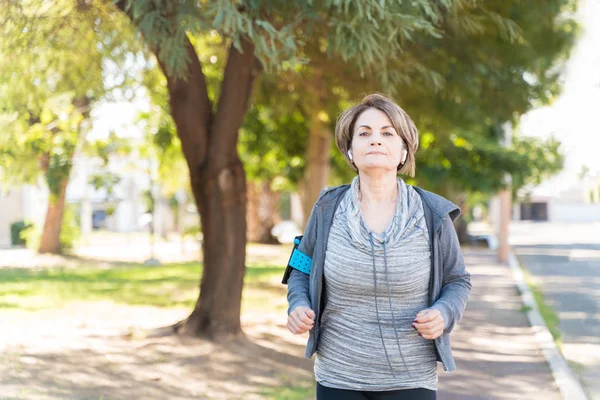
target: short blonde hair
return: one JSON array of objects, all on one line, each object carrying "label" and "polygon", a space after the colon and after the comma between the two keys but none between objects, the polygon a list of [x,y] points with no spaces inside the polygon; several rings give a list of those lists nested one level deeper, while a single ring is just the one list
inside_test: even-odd
[{"label": "short blonde hair", "polygon": [[393,127],[403,140],[408,152],[405,163],[398,166],[398,173],[407,174],[413,178],[415,174],[415,154],[418,148],[418,131],[414,122],[402,108],[392,99],[383,95],[375,93],[364,97],[360,104],[358,104],[342,112],[339,116],[336,123],[335,134],[336,144],[338,148],[342,153],[351,167],[358,172],[358,170],[354,164],[349,158],[348,151],[350,149],[354,133],[354,125],[359,116],[365,111],[372,108],[382,111],[387,115],[391,122]]}]

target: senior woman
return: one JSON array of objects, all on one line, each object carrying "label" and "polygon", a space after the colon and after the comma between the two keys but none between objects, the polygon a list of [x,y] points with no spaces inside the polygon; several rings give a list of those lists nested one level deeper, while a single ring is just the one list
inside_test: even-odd
[{"label": "senior woman", "polygon": [[449,334],[462,316],[471,288],[470,280],[452,222],[460,215],[460,209],[442,197],[405,183],[397,174],[415,175],[415,156],[418,146],[418,132],[412,120],[393,100],[378,94],[373,94],[364,98],[361,103],[343,112],[338,119],[335,133],[337,146],[357,175],[350,184],[324,190],[313,208],[304,235],[298,239],[283,280],[288,286],[288,329],[295,334],[309,333],[305,356],[309,358],[316,353],[314,368],[318,400],[352,399],[435,399],[437,387],[437,361],[441,362],[445,371],[456,369],[450,347]]}]

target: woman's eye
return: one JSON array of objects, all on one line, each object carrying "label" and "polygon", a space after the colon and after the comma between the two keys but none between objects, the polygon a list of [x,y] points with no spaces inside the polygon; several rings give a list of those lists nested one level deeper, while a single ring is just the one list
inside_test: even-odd
[{"label": "woman's eye", "polygon": [[361,133],[360,131],[359,136],[364,136],[368,134],[368,132],[364,131],[362,132]]},{"label": "woman's eye", "polygon": [[390,132],[384,132],[383,134],[388,136],[392,136],[393,134]]}]

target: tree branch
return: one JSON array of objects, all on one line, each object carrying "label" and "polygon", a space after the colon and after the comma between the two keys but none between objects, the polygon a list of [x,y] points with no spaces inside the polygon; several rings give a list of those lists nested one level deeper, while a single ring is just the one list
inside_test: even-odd
[{"label": "tree branch", "polygon": [[[149,48],[155,55],[161,69],[166,76],[170,100],[171,114],[176,125],[178,135],[182,144],[182,148],[193,178],[198,168],[204,164],[207,152],[208,132],[212,119],[212,106],[208,94],[206,79],[203,73],[200,61],[194,48],[188,37],[185,37],[186,67],[187,73],[185,77],[180,77],[170,74],[166,64],[166,60],[161,60],[159,48]],[[130,11],[126,7],[126,0],[120,0],[114,4],[128,16],[131,21],[136,24]]]},{"label": "tree branch", "polygon": [[261,70],[261,64],[254,54],[254,46],[245,36],[240,38],[243,54],[231,44],[229,50],[229,56],[225,70],[216,115],[212,129],[209,144],[210,149],[209,157],[214,157],[217,168],[227,163],[233,155],[237,154],[237,146],[238,132],[248,107],[249,101],[254,80]]}]

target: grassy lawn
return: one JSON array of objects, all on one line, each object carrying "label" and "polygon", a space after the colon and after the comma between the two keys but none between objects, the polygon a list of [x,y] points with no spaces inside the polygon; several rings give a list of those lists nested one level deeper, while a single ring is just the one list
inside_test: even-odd
[{"label": "grassy lawn", "polygon": [[314,382],[312,381],[302,381],[294,383],[287,382],[284,386],[273,389],[263,391],[259,393],[269,399],[278,400],[305,400],[315,396],[314,395],[316,390]]},{"label": "grassy lawn", "polygon": [[559,349],[561,349],[562,340],[561,342],[562,334],[560,330],[560,320],[553,307],[548,304],[540,287],[535,283],[533,278],[529,272],[525,269],[523,269],[525,280],[531,291],[535,299],[538,309]]},{"label": "grassy lawn", "polygon": [[[0,269],[0,308],[12,308],[33,311],[63,307],[72,302],[93,301],[110,301],[123,304],[163,307],[193,307],[198,296],[202,266],[199,262],[185,264],[166,264],[158,267],[135,264],[114,266],[109,268],[101,268],[92,264],[73,268],[54,268],[36,269],[14,268]],[[284,270],[283,266],[249,262],[247,268],[242,308],[260,306],[275,310],[285,309],[285,286],[279,283]]]}]

